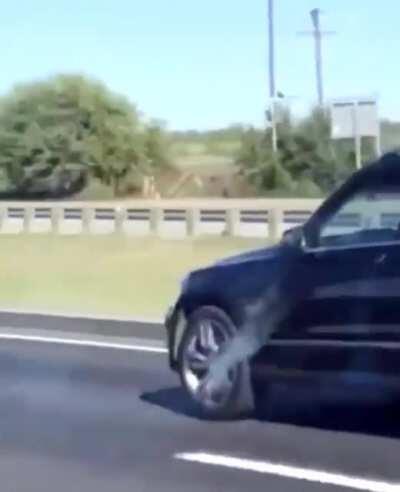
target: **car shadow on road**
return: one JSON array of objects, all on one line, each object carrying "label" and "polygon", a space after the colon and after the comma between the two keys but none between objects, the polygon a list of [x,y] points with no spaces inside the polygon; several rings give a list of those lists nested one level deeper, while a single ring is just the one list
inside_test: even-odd
[{"label": "car shadow on road", "polygon": [[[258,403],[253,414],[245,417],[255,421],[285,424],[331,431],[373,435],[398,439],[400,438],[399,402],[389,399],[371,401],[361,395],[355,401],[354,394],[346,396],[346,391],[355,391],[346,389],[342,395],[334,401],[318,400],[307,392],[297,391],[287,388],[286,392],[282,388],[269,394],[269,401]],[[141,400],[177,414],[198,420],[203,418],[201,414],[195,405],[180,387],[172,387],[141,394]]]},{"label": "car shadow on road", "polygon": [[400,408],[398,396],[383,385],[375,384],[361,384],[353,383],[332,385],[322,384],[313,385],[307,383],[295,385],[288,383],[272,383],[267,388],[266,394],[261,394],[257,402],[255,416],[259,420],[294,425],[301,427],[309,427],[333,431],[372,435],[399,439],[400,435],[400,423],[398,417]]},{"label": "car shadow on road", "polygon": [[155,405],[179,415],[193,418],[200,419],[201,415],[198,409],[191,399],[187,395],[181,387],[171,387],[169,388],[165,388],[152,392],[143,393],[140,398],[143,401]]}]

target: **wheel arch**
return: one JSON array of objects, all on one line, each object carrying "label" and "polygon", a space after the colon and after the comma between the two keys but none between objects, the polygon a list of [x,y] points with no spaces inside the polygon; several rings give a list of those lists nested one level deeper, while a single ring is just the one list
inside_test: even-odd
[{"label": "wheel arch", "polygon": [[214,293],[201,293],[194,295],[183,295],[180,300],[179,305],[186,318],[190,317],[193,312],[202,307],[214,307],[219,309],[229,316],[234,324],[239,327],[242,319],[241,310],[239,307],[239,303],[224,296],[218,295]]}]

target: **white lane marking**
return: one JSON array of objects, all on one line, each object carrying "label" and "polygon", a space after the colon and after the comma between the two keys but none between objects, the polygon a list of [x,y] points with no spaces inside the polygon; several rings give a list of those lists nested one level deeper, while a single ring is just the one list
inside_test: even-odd
[{"label": "white lane marking", "polygon": [[275,464],[264,461],[259,461],[215,454],[211,454],[203,452],[195,452],[191,453],[180,453],[173,455],[176,459],[210,465],[227,467],[241,470],[250,471],[282,477],[326,484],[358,490],[370,492],[400,492],[400,483],[393,483],[368,479],[360,477],[356,477],[316,470],[303,468],[280,464]]},{"label": "white lane marking", "polygon": [[47,337],[28,335],[24,335],[8,333],[0,333],[0,339],[23,341],[44,343],[69,345],[89,347],[109,348],[121,350],[139,351],[157,353],[168,353],[167,349],[163,347],[159,347],[133,344],[124,344],[109,342],[103,342],[91,340],[87,340],[53,337]]}]

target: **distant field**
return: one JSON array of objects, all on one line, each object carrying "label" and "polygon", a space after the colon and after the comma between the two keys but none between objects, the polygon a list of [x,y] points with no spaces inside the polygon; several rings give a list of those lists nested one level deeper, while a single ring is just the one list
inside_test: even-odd
[{"label": "distant field", "polygon": [[233,160],[241,146],[240,140],[230,140],[226,141],[222,140],[220,141],[203,142],[199,140],[176,140],[171,147],[172,154],[179,157],[199,155],[210,155],[232,158]]},{"label": "distant field", "polygon": [[247,197],[256,195],[252,186],[237,176],[238,169],[235,162],[241,143],[240,138],[236,138],[204,134],[191,137],[185,136],[176,136],[171,146],[171,154],[175,167],[184,173],[191,173],[200,178],[202,184],[200,188],[193,180],[185,184],[179,191],[179,197],[220,197],[224,196],[235,197]]},{"label": "distant field", "polygon": [[171,146],[171,154],[176,164],[180,167],[185,169],[190,168],[196,168],[196,172],[205,172],[206,167],[208,172],[212,172],[214,167],[218,173],[220,167],[227,166],[232,167],[237,153],[240,147],[240,141],[230,140],[226,141],[222,140],[218,141],[185,140],[177,139]]},{"label": "distant field", "polygon": [[27,309],[43,309],[111,315],[162,316],[177,292],[181,278],[189,270],[209,263],[224,256],[263,245],[265,240],[218,238],[201,238],[194,240],[173,241],[145,238],[90,237],[55,237],[38,235],[29,237],[17,236],[2,236],[2,281],[0,287],[0,307]]},{"label": "distant field", "polygon": [[[182,141],[178,140],[172,142],[169,151],[169,156],[174,167],[174,172],[169,171],[156,175],[157,183],[162,196],[166,196],[170,190],[178,180],[180,173],[192,173],[206,180],[216,177],[225,181],[230,180],[237,169],[234,164],[236,152],[240,145],[240,141],[216,142],[207,143],[200,141]],[[113,189],[92,179],[88,187],[74,197],[73,200],[114,200]],[[192,181],[183,186],[179,193],[180,197],[221,196],[220,186],[215,187],[206,186],[200,190]],[[136,193],[131,192],[130,197],[140,196],[140,189],[141,183],[139,179]]]},{"label": "distant field", "polygon": [[224,156],[208,154],[199,154],[197,155],[187,155],[176,157],[174,162],[181,170],[195,172],[200,175],[209,174],[220,174],[226,172],[231,172],[234,168],[234,162],[232,158],[228,156]]}]

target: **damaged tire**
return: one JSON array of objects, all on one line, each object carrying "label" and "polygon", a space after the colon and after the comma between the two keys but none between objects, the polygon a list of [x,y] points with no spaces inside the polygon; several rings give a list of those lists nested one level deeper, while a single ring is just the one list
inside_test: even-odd
[{"label": "damaged tire", "polygon": [[178,357],[180,379],[185,390],[204,417],[215,419],[230,419],[243,416],[252,410],[253,405],[248,362],[244,361],[230,369],[222,385],[220,384],[210,392],[205,389],[205,385],[212,387],[212,378],[208,370],[211,362],[219,356],[221,349],[237,334],[237,329],[232,321],[225,312],[218,308],[209,306],[199,308],[189,316],[187,326],[180,345]]}]

